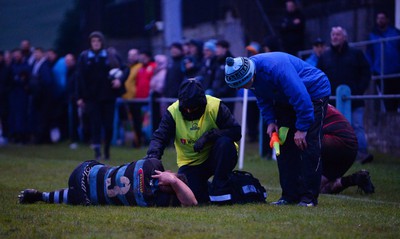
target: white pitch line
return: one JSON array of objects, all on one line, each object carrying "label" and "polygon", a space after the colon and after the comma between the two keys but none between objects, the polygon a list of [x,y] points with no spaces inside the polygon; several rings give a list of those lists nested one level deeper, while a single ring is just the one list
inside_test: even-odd
[{"label": "white pitch line", "polygon": [[345,195],[338,195],[326,194],[322,194],[322,195],[330,197],[334,197],[339,198],[348,199],[356,201],[368,202],[370,203],[385,204],[389,204],[393,205],[400,206],[400,203],[398,202],[392,202],[388,201],[376,200],[365,198],[357,198]]},{"label": "white pitch line", "polygon": [[[319,194],[321,195],[329,197],[331,197],[345,199],[356,201],[366,202],[370,203],[383,204],[388,204],[398,206],[400,206],[400,202],[392,202],[388,201],[376,200],[365,198],[358,198],[345,195],[335,194]],[[267,193],[270,189],[270,191],[281,191],[281,188],[270,188],[266,187],[267,189]]]}]

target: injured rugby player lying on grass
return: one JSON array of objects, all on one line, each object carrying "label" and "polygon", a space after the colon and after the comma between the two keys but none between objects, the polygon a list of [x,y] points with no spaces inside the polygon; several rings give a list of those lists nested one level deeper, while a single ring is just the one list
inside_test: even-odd
[{"label": "injured rugby player lying on grass", "polygon": [[49,192],[41,192],[35,189],[24,189],[18,196],[20,204],[28,204],[42,201],[42,202],[59,204],[63,203],[73,205],[114,205],[137,206],[147,207],[154,206],[192,206],[197,205],[197,201],[192,191],[187,185],[186,179],[184,175],[180,175],[165,170],[160,160],[156,159],[141,159],[141,160],[114,167],[102,164],[94,160],[86,161],[77,166],[70,176],[67,188]]}]

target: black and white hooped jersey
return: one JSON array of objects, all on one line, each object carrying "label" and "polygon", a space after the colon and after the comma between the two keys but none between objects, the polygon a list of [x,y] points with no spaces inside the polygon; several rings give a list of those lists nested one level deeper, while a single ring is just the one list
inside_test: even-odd
[{"label": "black and white hooped jersey", "polygon": [[158,180],[151,177],[155,172],[155,170],[164,171],[161,161],[156,159],[146,159],[115,167],[109,166],[102,164],[97,164],[91,167],[87,178],[88,182],[89,190],[87,190],[88,197],[92,205],[102,205],[106,204],[111,205],[140,206],[162,206],[179,205],[176,195],[165,193],[160,191],[158,185]]}]

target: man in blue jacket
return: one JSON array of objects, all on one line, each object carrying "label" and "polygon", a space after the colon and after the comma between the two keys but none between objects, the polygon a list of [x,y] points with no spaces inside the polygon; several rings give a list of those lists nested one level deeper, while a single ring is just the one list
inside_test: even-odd
[{"label": "man in blue jacket", "polygon": [[255,95],[264,121],[267,126],[267,133],[270,137],[273,132],[277,132],[280,127],[289,127],[286,141],[281,147],[281,154],[277,157],[282,191],[281,199],[271,204],[278,205],[284,205],[296,203],[300,206],[312,207],[317,205],[321,178],[321,153],[322,123],[324,119],[331,90],[329,80],[323,72],[298,58],[282,52],[274,52],[255,55],[249,58],[245,57],[227,58],[225,70],[227,84],[233,88],[243,88],[250,89]]},{"label": "man in blue jacket", "polygon": [[[400,39],[396,40],[390,40],[382,42],[377,42],[368,46],[366,53],[367,58],[371,66],[372,75],[382,75],[400,74]],[[386,38],[400,37],[400,30],[390,25],[390,22],[387,13],[381,11],[376,14],[376,25],[369,35],[369,40],[377,41]],[[384,79],[383,83],[384,87],[381,89],[383,94],[398,94],[400,91],[400,77],[392,77]],[[386,111],[397,112],[400,105],[400,101],[397,99],[388,99],[384,101],[385,103]]]}]

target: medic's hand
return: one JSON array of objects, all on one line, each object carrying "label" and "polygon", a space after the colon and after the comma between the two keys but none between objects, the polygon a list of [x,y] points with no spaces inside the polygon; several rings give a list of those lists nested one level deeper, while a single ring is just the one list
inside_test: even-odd
[{"label": "medic's hand", "polygon": [[161,160],[161,157],[159,155],[153,154],[148,155],[150,154],[146,155],[143,159],[156,159]]},{"label": "medic's hand", "polygon": [[212,129],[212,130],[205,132],[196,142],[193,147],[195,152],[200,152],[204,147],[207,142],[213,137],[215,133],[215,129]]},{"label": "medic's hand", "polygon": [[204,147],[207,142],[207,138],[203,136],[199,138],[196,142],[193,147],[195,152],[200,152]]}]

